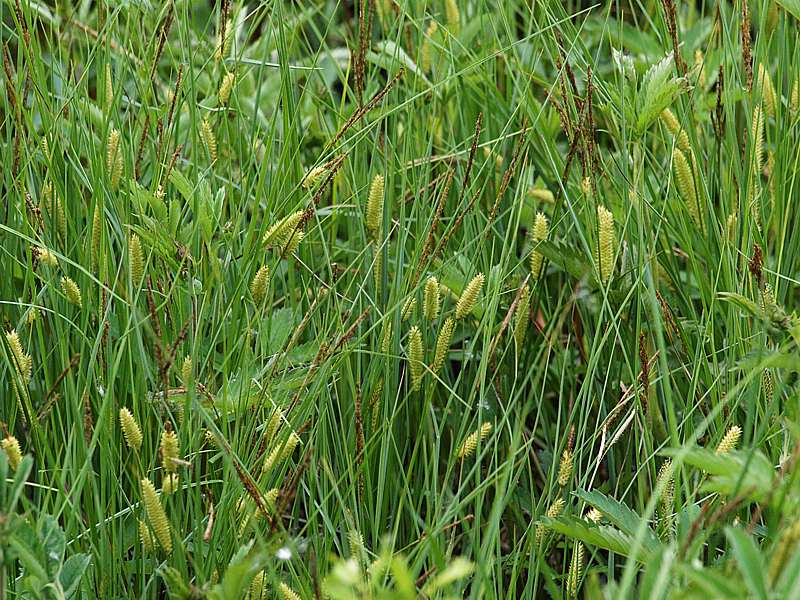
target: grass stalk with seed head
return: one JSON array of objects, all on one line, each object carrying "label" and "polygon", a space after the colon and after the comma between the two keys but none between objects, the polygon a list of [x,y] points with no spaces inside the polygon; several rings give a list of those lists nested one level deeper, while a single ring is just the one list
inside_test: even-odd
[{"label": "grass stalk with seed head", "polygon": [[141,485],[142,503],[144,507],[149,523],[154,533],[155,538],[160,546],[167,555],[171,554],[173,548],[171,527],[160,499],[152,482],[148,479],[141,479]]},{"label": "grass stalk with seed head", "polygon": [[457,303],[455,314],[457,320],[464,319],[472,312],[476,305],[477,299],[482,289],[484,282],[484,275],[480,272],[466,286]]},{"label": "grass stalk with seed head", "polygon": [[673,162],[675,170],[676,184],[679,193],[682,198],[692,220],[696,226],[701,227],[702,223],[700,209],[695,184],[695,179],[693,169],[683,152],[676,147],[673,152]]},{"label": "grass stalk with seed head", "polygon": [[179,443],[177,435],[175,431],[171,429],[167,429],[162,434],[160,448],[162,466],[167,473],[175,473],[177,469],[177,461],[179,457]]},{"label": "grass stalk with seed head", "polygon": [[82,307],[82,294],[80,289],[76,283],[68,276],[61,277],[61,286],[63,292],[70,303],[80,308]]},{"label": "grass stalk with seed head", "polygon": [[137,452],[141,449],[143,439],[143,435],[137,421],[128,408],[122,407],[119,413],[121,427],[125,441],[129,448]]},{"label": "grass stalk with seed head", "polygon": [[514,336],[516,351],[521,352],[530,321],[529,308],[530,310],[530,289],[526,284],[520,295],[515,312]]},{"label": "grass stalk with seed head", "polygon": [[614,268],[614,261],[616,242],[616,236],[613,216],[611,212],[600,204],[597,208],[598,238],[595,260],[598,274],[601,283],[606,284],[610,281]]},{"label": "grass stalk with seed head", "polygon": [[0,442],[0,448],[6,453],[8,460],[8,464],[12,471],[16,471],[22,460],[22,454],[20,445],[18,439],[13,436],[9,435]]},{"label": "grass stalk with seed head", "polygon": [[458,450],[457,455],[459,459],[464,460],[471,457],[475,452],[479,444],[483,442],[488,437],[491,432],[493,427],[491,422],[486,422],[481,425],[479,429],[470,434],[464,441]]},{"label": "grass stalk with seed head", "polygon": [[123,173],[123,150],[121,142],[121,135],[118,130],[112,128],[108,136],[106,156],[106,172],[109,178],[111,189],[116,190],[119,186],[120,181]]},{"label": "grass stalk with seed head", "polygon": [[538,212],[535,217],[531,233],[531,239],[533,247],[530,257],[530,267],[533,280],[537,280],[541,274],[543,262],[543,255],[536,248],[539,242],[546,241],[549,235],[549,225],[546,217],[543,213]]},{"label": "grass stalk with seed head", "polygon": [[424,373],[424,367],[423,360],[424,350],[422,336],[421,332],[418,327],[414,326],[409,333],[408,361],[412,384],[412,390],[417,391],[420,389]]},{"label": "grass stalk with seed head", "polygon": [[266,265],[262,265],[254,276],[250,286],[252,297],[255,305],[260,306],[266,297],[270,282],[270,270]]},{"label": "grass stalk with seed head", "polygon": [[367,230],[374,239],[378,239],[383,219],[385,186],[383,175],[376,175],[373,179],[369,191],[366,213],[366,222]]},{"label": "grass stalk with seed head", "polygon": [[440,287],[438,280],[431,275],[426,282],[424,290],[423,314],[426,320],[433,321],[438,317],[441,305]]},{"label": "grass stalk with seed head", "polygon": [[735,450],[741,437],[742,431],[738,425],[733,425],[726,433],[716,449],[716,454],[721,455],[727,454]]},{"label": "grass stalk with seed head", "polygon": [[217,156],[217,145],[216,136],[210,123],[208,118],[204,118],[200,127],[200,137],[208,153],[211,163],[216,162]]}]

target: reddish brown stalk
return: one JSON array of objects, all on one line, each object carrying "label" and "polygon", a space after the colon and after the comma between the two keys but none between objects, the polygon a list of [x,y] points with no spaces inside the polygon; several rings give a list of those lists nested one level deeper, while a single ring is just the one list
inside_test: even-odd
[{"label": "reddish brown stalk", "polygon": [[345,122],[326,147],[329,148],[336,144],[341,138],[354,124],[360,120],[379,103],[403,75],[405,70],[400,69],[396,75],[378,92],[370,100],[366,105],[356,110],[350,118]]},{"label": "reddish brown stalk", "polygon": [[91,406],[90,398],[87,390],[84,390],[82,401],[83,405],[83,421],[84,439],[88,447],[89,443],[90,444],[94,428],[94,423]]},{"label": "reddish brown stalk", "polygon": [[356,386],[355,409],[356,448],[356,469],[358,473],[358,483],[359,497],[364,498],[364,476],[361,468],[363,463],[365,442],[362,415],[362,398],[360,386]]},{"label": "reddish brown stalk", "polygon": [[714,126],[715,132],[718,142],[722,139],[724,128],[723,96],[724,86],[724,72],[722,64],[719,65],[716,95],[716,105],[714,115]]},{"label": "reddish brown stalk", "polygon": [[[489,213],[487,225],[485,231],[488,233],[494,220],[501,201],[510,184],[511,179],[515,173],[521,151],[524,145],[524,137],[520,137],[514,151],[511,162],[505,171],[493,205]],[[523,164],[527,163],[527,151],[525,157]]]},{"label": "reddish brown stalk", "polygon": [[172,171],[185,145],[181,144],[177,146],[177,147],[173,153],[169,164],[166,173],[165,181],[168,181]]},{"label": "reddish brown stalk", "polygon": [[455,172],[454,168],[450,167],[447,172],[445,182],[439,194],[439,197],[433,219],[419,260],[411,284],[411,288],[415,287],[418,282],[420,277],[426,266],[427,259],[433,249],[435,232],[440,222],[442,213],[448,196],[450,188]]},{"label": "reddish brown stalk", "polygon": [[757,282],[759,289],[761,289],[763,280],[763,253],[759,244],[755,243],[753,245],[753,254],[749,262],[749,270]]},{"label": "reddish brown stalk", "polygon": [[134,172],[134,176],[137,181],[141,175],[141,165],[143,158],[144,150],[144,146],[149,128],[149,115],[145,115],[144,123],[137,150]]},{"label": "reddish brown stalk", "polygon": [[222,0],[222,5],[220,14],[219,35],[220,53],[224,49],[226,40],[227,30],[227,24],[229,12],[230,0]]},{"label": "reddish brown stalk", "polygon": [[178,70],[175,86],[173,92],[173,96],[171,100],[169,112],[168,114],[167,125],[168,129],[172,125],[175,112],[175,109],[180,92],[182,82],[183,72],[183,64],[180,64]]},{"label": "reddish brown stalk", "polygon": [[588,160],[591,170],[592,177],[590,178],[594,191],[596,191],[596,184],[595,182],[598,169],[597,160],[598,162],[595,146],[595,125],[593,107],[594,88],[591,65],[587,65],[587,98],[586,102],[588,122],[584,130],[586,149],[587,147]]},{"label": "reddish brown stalk", "polygon": [[677,72],[680,77],[686,75],[686,66],[680,54],[680,44],[678,34],[676,12],[674,0],[662,0],[664,10],[668,28],[673,44],[673,54]]},{"label": "reddish brown stalk", "polygon": [[[276,509],[276,514],[281,515],[289,504],[294,498],[302,475],[310,464],[311,456],[313,449],[309,446],[305,453],[301,462],[294,474],[289,484],[280,494]],[[275,519],[270,522],[271,528],[273,532],[280,519]]]},{"label": "reddish brown stalk", "polygon": [[[520,298],[531,276],[530,272],[523,281],[518,289],[512,302],[502,322],[499,330],[490,343],[489,348],[488,356],[491,360],[493,356],[497,346],[509,324],[511,319],[515,312]],[[476,381],[476,386],[481,382],[479,377]]]},{"label": "reddish brown stalk", "polygon": [[476,120],[474,133],[463,181],[462,182],[462,198],[467,188],[477,149],[482,126],[483,113],[480,112]]},{"label": "reddish brown stalk", "polygon": [[49,402],[53,396],[56,390],[68,373],[78,365],[80,358],[80,353],[77,353],[71,358],[70,362],[64,370],[59,374],[51,387],[48,391],[45,397],[45,405],[40,410],[37,416],[38,420],[44,418],[51,409],[53,405],[53,402]]},{"label": "reddish brown stalk", "polygon": [[209,501],[208,520],[206,528],[204,532],[203,539],[207,544],[210,540],[213,532],[213,528],[215,519],[215,511],[213,502]]},{"label": "reddish brown stalk", "polygon": [[159,33],[159,37],[150,72],[149,79],[152,85],[155,83],[155,77],[158,65],[174,18],[174,3],[170,1],[170,5]]}]

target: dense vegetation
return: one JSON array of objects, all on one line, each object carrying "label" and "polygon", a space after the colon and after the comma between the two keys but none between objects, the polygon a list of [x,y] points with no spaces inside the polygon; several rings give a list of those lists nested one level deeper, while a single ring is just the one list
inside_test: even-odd
[{"label": "dense vegetation", "polygon": [[0,600],[7,598],[555,598],[800,598],[800,422],[798,412],[800,320],[794,314],[799,268],[800,51],[797,0],[554,2],[459,0],[268,1],[247,3],[5,0],[0,7],[3,64],[0,122],[2,151],[0,418]]}]

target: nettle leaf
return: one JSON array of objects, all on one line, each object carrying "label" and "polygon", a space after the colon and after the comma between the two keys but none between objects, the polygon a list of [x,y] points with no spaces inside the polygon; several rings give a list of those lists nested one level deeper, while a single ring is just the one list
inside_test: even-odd
[{"label": "nettle leaf", "polygon": [[741,310],[747,313],[751,316],[755,316],[761,313],[755,302],[737,293],[725,292],[720,292],[716,295],[718,299],[732,303]]},{"label": "nettle leaf", "polygon": [[263,566],[263,556],[260,552],[252,551],[253,545],[252,541],[239,548],[227,567],[220,583],[209,591],[208,598],[215,600],[235,600],[241,597],[241,591],[247,588],[253,578]]},{"label": "nettle leaf", "polygon": [[764,600],[768,597],[766,582],[764,578],[765,568],[763,557],[752,536],[739,529],[726,526],[725,533],[733,549],[733,553],[748,589],[752,597]]},{"label": "nettle leaf", "polygon": [[789,13],[797,19],[800,20],[800,0],[777,0],[777,4],[783,8]]},{"label": "nettle leaf", "polygon": [[604,517],[623,532],[635,538],[644,524],[645,545],[654,550],[659,544],[658,538],[651,528],[647,526],[641,516],[624,504],[595,490],[590,492],[579,490],[574,494],[602,513]]},{"label": "nettle leaf", "polygon": [[41,545],[44,551],[46,558],[46,568],[51,577],[56,575],[59,571],[63,560],[66,547],[66,541],[64,533],[55,518],[50,515],[45,515],[42,519],[39,532]]},{"label": "nettle leaf", "polygon": [[671,52],[665,58],[651,66],[643,78],[637,102],[638,112],[636,124],[636,132],[640,137],[658,117],[663,110],[672,104],[679,95],[690,88],[687,78],[673,76],[674,62],[674,57]]},{"label": "nettle leaf", "polygon": [[179,571],[173,567],[165,567],[158,571],[165,583],[170,600],[189,600],[191,597],[191,589],[185,581]]},{"label": "nettle leaf", "polygon": [[659,548],[650,558],[645,567],[640,586],[639,597],[654,600],[659,600],[666,597],[673,584],[672,569],[676,562],[676,544],[670,544],[670,545]]},{"label": "nettle leaf", "polygon": [[[686,597],[721,598],[726,598],[730,599],[747,597],[746,588],[738,576],[729,572],[723,573],[720,569],[706,568],[695,562],[690,565],[678,563],[677,567],[680,575],[684,576],[689,581],[689,586]],[[688,591],[695,591],[697,595],[688,595]]]},{"label": "nettle leaf", "polygon": [[696,466],[713,476],[704,484],[703,489],[729,496],[745,493],[753,500],[758,500],[768,496],[775,485],[774,470],[770,462],[761,451],[735,451],[720,455],[708,449],[700,448],[685,450],[670,448],[662,453],[675,458],[682,458],[685,464]]},{"label": "nettle leaf", "polygon": [[582,279],[586,274],[591,272],[593,268],[584,254],[577,252],[562,241],[542,241],[537,244],[536,249],[551,263],[559,267],[577,279]]},{"label": "nettle leaf", "polygon": [[59,574],[59,582],[64,593],[64,598],[71,598],[78,590],[81,580],[85,573],[90,563],[90,556],[87,554],[75,554],[67,559],[64,563]]},{"label": "nettle leaf", "polygon": [[[586,544],[596,546],[627,557],[633,558],[631,552],[635,546],[635,541],[633,537],[613,527],[602,525],[597,525],[569,517],[562,516],[556,519],[545,517],[541,520],[545,525],[554,531],[568,537],[578,539]],[[644,563],[657,548],[649,547],[643,544],[636,553],[635,560]]]}]

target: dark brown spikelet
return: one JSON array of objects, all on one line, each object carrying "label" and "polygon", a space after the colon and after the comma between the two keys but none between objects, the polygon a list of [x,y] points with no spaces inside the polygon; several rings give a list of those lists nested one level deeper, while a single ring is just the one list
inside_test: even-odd
[{"label": "dark brown spikelet", "polygon": [[746,82],[746,88],[749,92],[752,88],[753,76],[751,42],[750,28],[751,29],[747,0],[741,0],[742,12],[742,23],[741,27],[742,47],[742,54],[745,72]]},{"label": "dark brown spikelet", "polygon": [[646,397],[647,391],[649,387],[649,358],[647,349],[645,333],[641,331],[639,338],[639,354],[641,366],[640,381],[642,388],[643,397]]},{"label": "dark brown spikelet", "polygon": [[90,444],[94,429],[94,423],[91,406],[90,397],[87,390],[85,390],[82,397],[83,411],[83,426],[84,438],[87,446]]},{"label": "dark brown spikelet", "polygon": [[482,127],[483,113],[480,112],[476,120],[474,134],[463,181],[462,182],[462,193],[464,193],[468,184],[476,152],[477,152],[478,143]]},{"label": "dark brown spikelet", "polygon": [[686,73],[686,66],[682,59],[680,52],[680,44],[678,36],[676,12],[675,7],[674,0],[662,0],[665,13],[665,17],[667,24],[673,43],[674,60],[678,74],[683,77]]},{"label": "dark brown spikelet", "polygon": [[759,288],[761,288],[763,279],[763,253],[761,247],[757,243],[753,243],[753,254],[749,263],[749,270],[758,283]]},{"label": "dark brown spikelet", "polygon": [[149,115],[145,115],[142,131],[139,141],[136,155],[136,159],[134,169],[134,176],[137,181],[141,176],[141,167],[144,151],[144,145],[146,141],[149,130]]},{"label": "dark brown spikelet", "polygon": [[162,25],[160,31],[155,54],[154,55],[149,77],[151,84],[155,84],[155,77],[158,65],[170,30],[174,19],[174,3],[170,2],[169,8]]},{"label": "dark brown spikelet", "polygon": [[723,102],[722,97],[724,89],[724,73],[723,66],[720,64],[718,72],[718,78],[716,88],[716,103],[713,121],[715,132],[718,142],[722,139],[724,128],[724,121]]},{"label": "dark brown spikelet", "polygon": [[347,131],[351,127],[360,120],[380,102],[404,74],[404,70],[400,69],[395,76],[362,107],[356,110],[351,117],[349,117],[327,145],[327,148],[330,148],[336,144]]},{"label": "dark brown spikelet", "polygon": [[359,496],[363,498],[364,494],[364,478],[361,466],[363,462],[365,442],[362,411],[362,398],[360,385],[356,387],[355,407],[355,418],[356,440],[356,468],[358,472],[358,484]]}]

